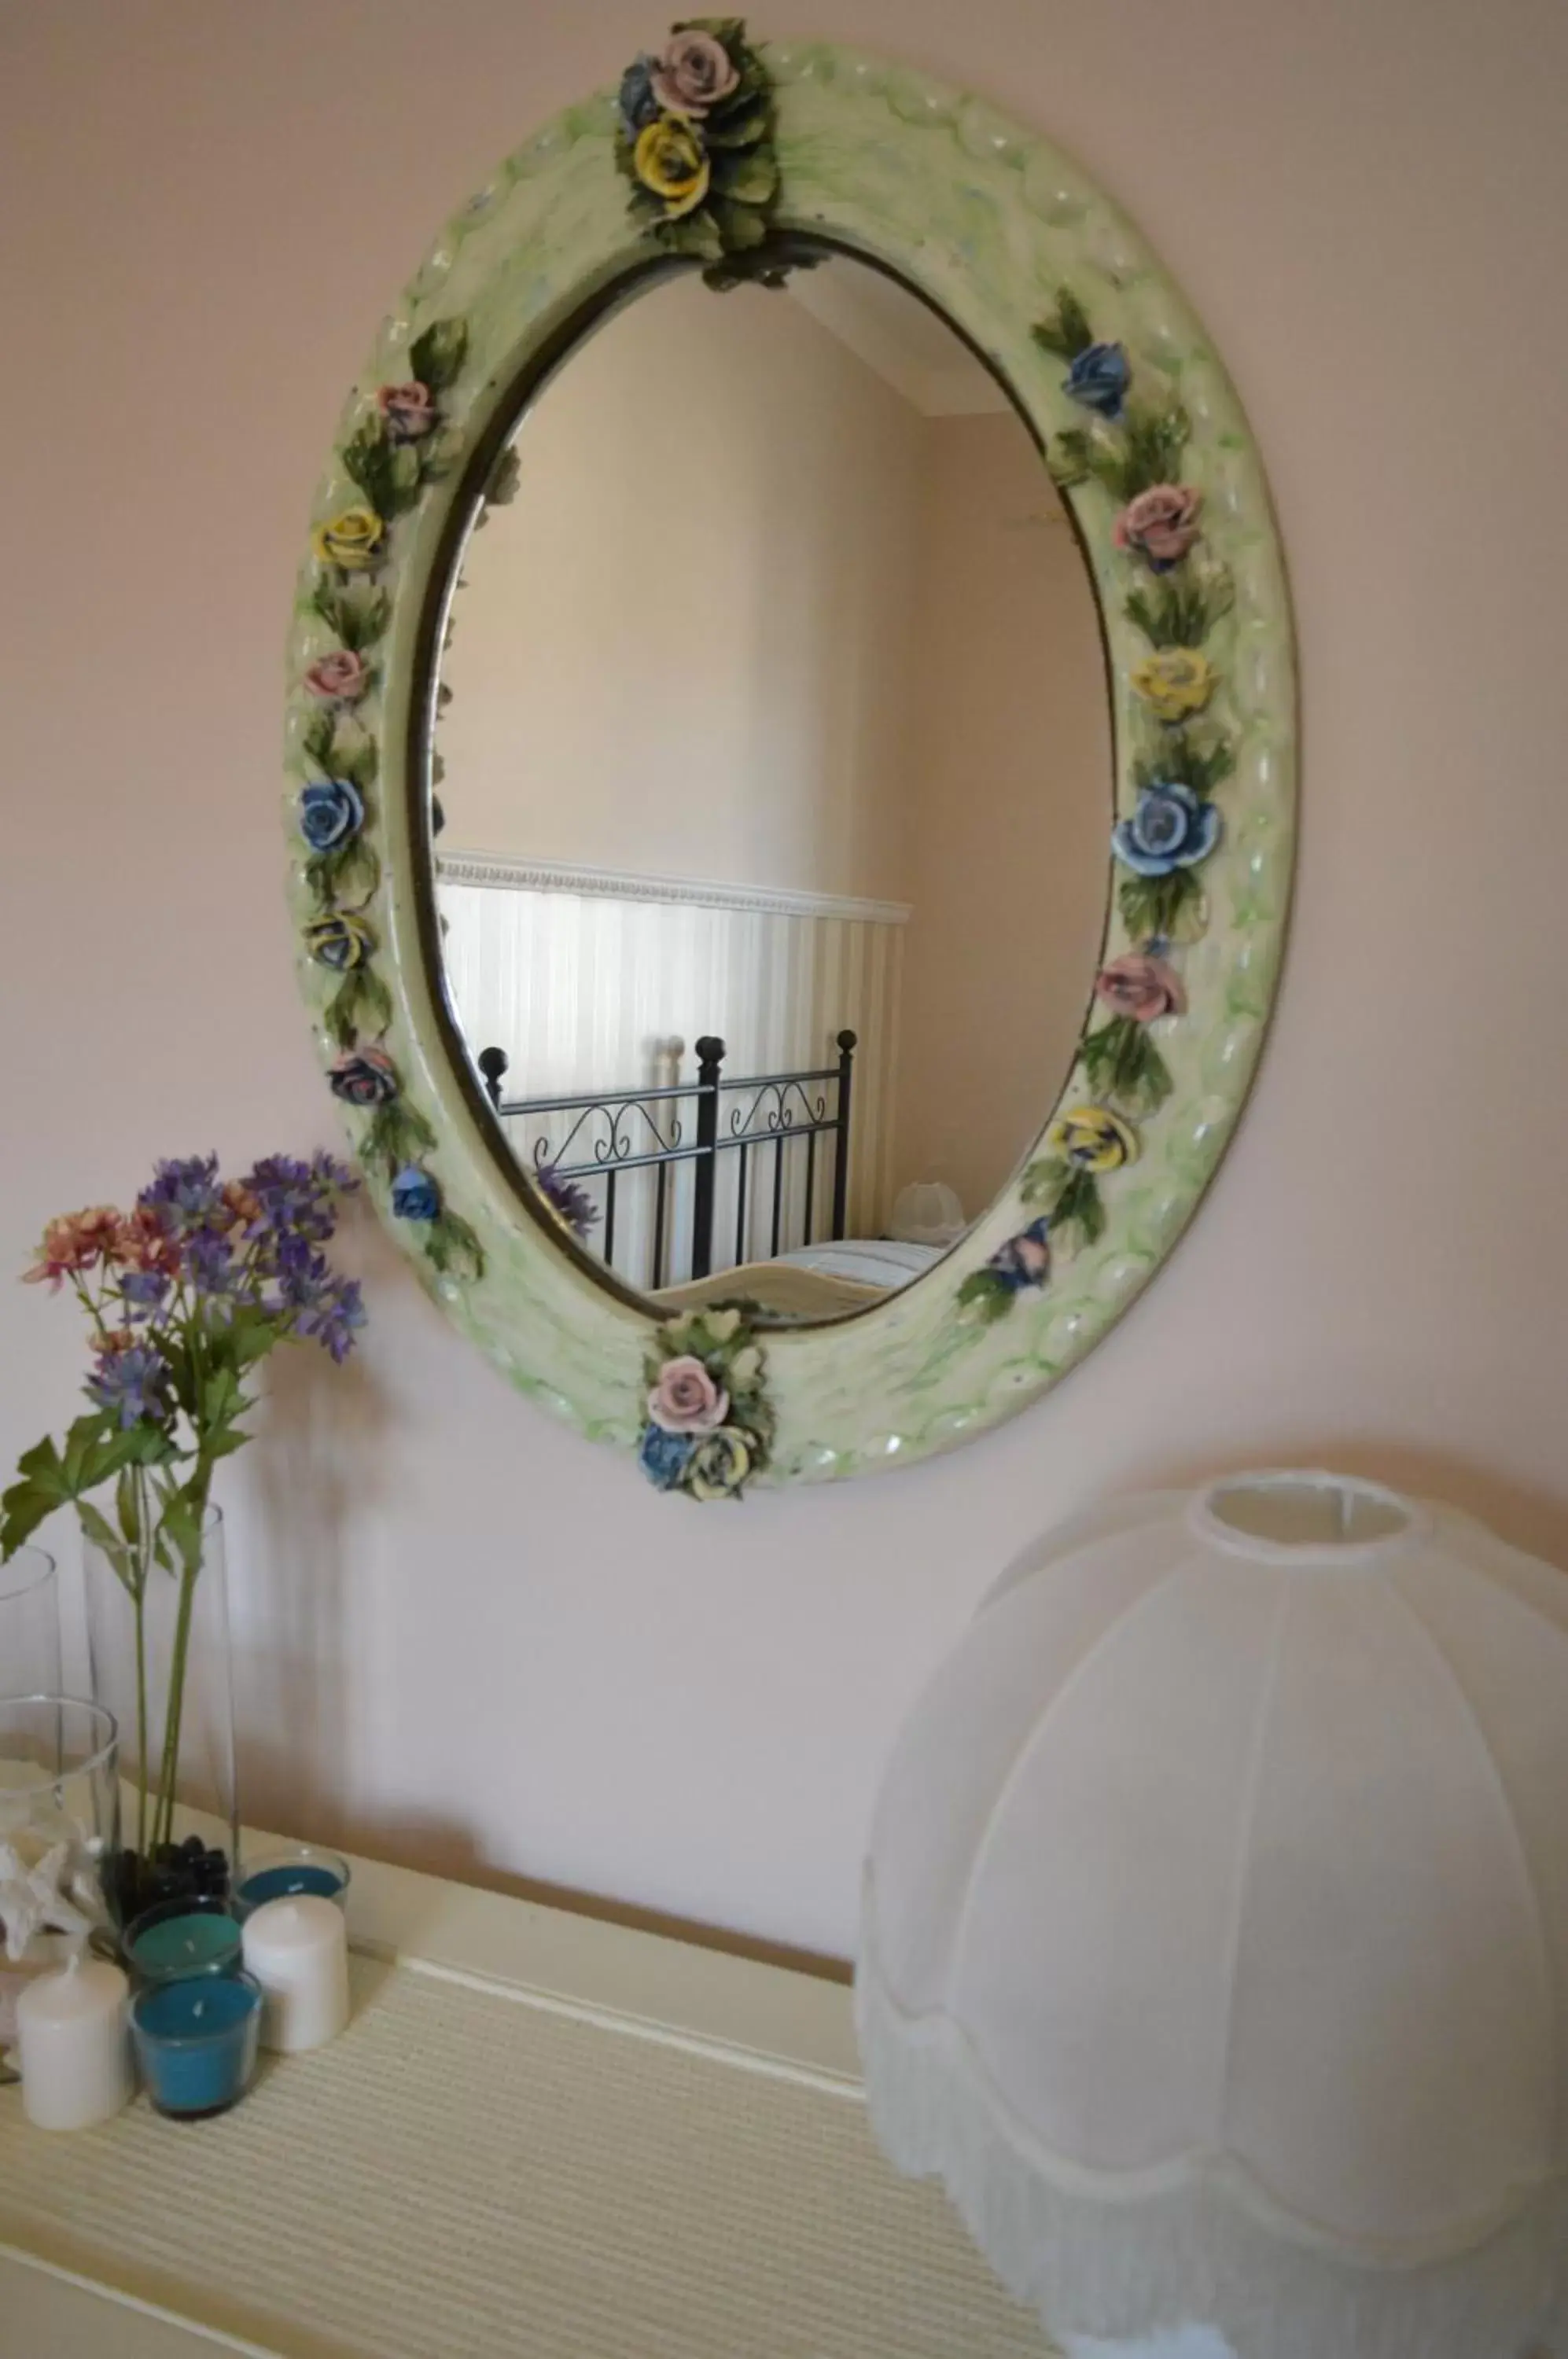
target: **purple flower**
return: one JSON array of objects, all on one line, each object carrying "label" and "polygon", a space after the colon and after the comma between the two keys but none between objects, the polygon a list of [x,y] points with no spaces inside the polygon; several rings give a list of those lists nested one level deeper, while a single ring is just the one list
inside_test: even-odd
[{"label": "purple flower", "polygon": [[129,1318],[153,1317],[161,1307],[168,1294],[170,1283],[169,1273],[159,1269],[128,1271],[120,1278],[118,1289]]},{"label": "purple flower", "polygon": [[298,1237],[286,1237],[279,1243],[278,1308],[288,1315],[289,1332],[299,1338],[319,1341],[340,1365],[353,1344],[354,1332],[365,1322],[359,1282],[343,1278]]},{"label": "purple flower", "polygon": [[86,1387],[89,1397],[103,1409],[114,1412],[120,1428],[127,1429],[146,1419],[163,1422],[170,1414],[169,1369],[160,1354],[149,1345],[134,1343],[124,1332],[104,1339]]},{"label": "purple flower", "polygon": [[575,1181],[559,1176],[554,1166],[546,1165],[539,1168],[534,1176],[539,1189],[558,1216],[580,1239],[585,1241],[599,1218],[599,1212],[585,1190]]},{"label": "purple flower", "polygon": [[257,1297],[254,1275],[238,1262],[231,1238],[203,1232],[191,1241],[184,1264],[198,1297],[208,1306],[227,1305],[237,1299],[254,1300]]},{"label": "purple flower", "polygon": [[158,1164],[154,1180],[137,1195],[137,1208],[153,1213],[169,1234],[186,1238],[204,1230],[222,1234],[232,1220],[217,1175],[218,1159],[215,1154],[207,1157],[163,1160]]},{"label": "purple flower", "polygon": [[1112,420],[1119,417],[1130,381],[1130,368],[1124,348],[1118,343],[1094,342],[1074,356],[1062,389],[1074,400]]},{"label": "purple flower", "polygon": [[355,1189],[359,1183],[351,1171],[326,1153],[319,1152],[308,1162],[280,1155],[261,1159],[238,1185],[256,1205],[245,1232],[251,1241],[291,1232],[313,1242],[324,1243],[333,1234],[336,1223],[334,1198]]}]

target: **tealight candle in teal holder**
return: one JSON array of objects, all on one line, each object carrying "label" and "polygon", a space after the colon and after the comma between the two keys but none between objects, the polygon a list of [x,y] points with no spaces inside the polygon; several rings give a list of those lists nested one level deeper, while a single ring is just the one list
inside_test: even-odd
[{"label": "tealight candle in teal holder", "polygon": [[243,1940],[240,1923],[226,1901],[187,1896],[159,1903],[132,1922],[125,1936],[125,1954],[136,1975],[144,1984],[160,1984],[194,1976],[226,1976],[240,1970]]},{"label": "tealight candle in teal holder", "polygon": [[147,1985],[131,2002],[131,2028],[138,2066],[153,2107],[161,2114],[189,2120],[223,2113],[244,2096],[256,2069],[263,1994],[255,1980],[243,1973],[233,1975],[208,1974]]},{"label": "tealight candle in teal holder", "polygon": [[339,1854],[317,1846],[300,1843],[270,1851],[256,1859],[244,1861],[233,1907],[242,1919],[273,1899],[308,1896],[323,1897],[344,1908],[351,1873],[349,1862]]}]

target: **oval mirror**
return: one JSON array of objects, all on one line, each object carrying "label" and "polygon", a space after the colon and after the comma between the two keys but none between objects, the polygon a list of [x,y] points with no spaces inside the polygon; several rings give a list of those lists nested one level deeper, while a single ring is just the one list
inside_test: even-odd
[{"label": "oval mirror", "polygon": [[460,546],[440,676],[438,899],[443,990],[509,1151],[566,1215],[602,1271],[670,1308],[739,1291],[773,1319],[843,1316],[924,1274],[1003,1190],[1067,1075],[1104,928],[1112,784],[1110,706],[1093,586],[1068,515],[1025,421],[995,375],[938,313],[881,269],[821,247],[777,289],[746,282],[717,298],[692,269],[640,279],[528,393],[505,447],[510,494]]},{"label": "oval mirror", "polygon": [[292,653],[289,808],[303,985],[376,1201],[451,1312],[526,1393],[592,1434],[632,1450],[653,1484],[700,1500],[905,1462],[967,1438],[1055,1382],[1132,1302],[1193,1212],[1241,1107],[1271,1005],[1292,852],[1294,705],[1289,607],[1261,472],[1234,393],[1183,301],[1124,220],[1049,143],[922,76],[824,44],[761,45],[726,18],[679,28],[515,154],[443,234],[382,334],[319,492]]}]

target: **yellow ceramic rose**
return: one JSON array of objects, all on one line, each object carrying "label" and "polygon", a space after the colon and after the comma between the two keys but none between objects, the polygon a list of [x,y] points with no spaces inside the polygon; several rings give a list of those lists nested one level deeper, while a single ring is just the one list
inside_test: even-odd
[{"label": "yellow ceramic rose", "polygon": [[1136,1158],[1138,1149],[1137,1135],[1127,1122],[1105,1108],[1082,1105],[1066,1113],[1051,1125],[1046,1140],[1049,1147],[1077,1169],[1100,1174],[1116,1169]]},{"label": "yellow ceramic rose", "polygon": [[667,218],[677,219],[695,210],[706,196],[710,182],[710,167],[698,136],[687,122],[666,115],[647,125],[637,136],[632,158],[637,180],[664,203]]},{"label": "yellow ceramic rose", "polygon": [[1157,650],[1135,668],[1130,678],[1135,691],[1148,703],[1161,722],[1174,724],[1204,708],[1216,686],[1216,677],[1207,658],[1199,651],[1183,647],[1167,647]]},{"label": "yellow ceramic rose", "polygon": [[386,528],[381,517],[371,508],[362,506],[348,508],[313,528],[311,544],[320,561],[348,571],[367,571],[377,562]]},{"label": "yellow ceramic rose", "polygon": [[698,1440],[686,1473],[686,1487],[693,1497],[704,1503],[737,1495],[752,1468],[752,1453],[746,1437],[736,1429],[726,1425]]}]

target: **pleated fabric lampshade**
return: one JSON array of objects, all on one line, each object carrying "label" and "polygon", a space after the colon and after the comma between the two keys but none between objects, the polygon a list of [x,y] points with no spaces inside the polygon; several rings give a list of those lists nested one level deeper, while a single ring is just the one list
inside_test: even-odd
[{"label": "pleated fabric lampshade", "polygon": [[1127,2338],[1197,2324],[1217,2329],[1241,2359],[1536,2359],[1568,2326],[1568,1580],[1455,1513],[1333,1475],[1281,1473],[1127,1501],[1073,1528],[992,1594],[908,1722],[887,1773],[870,1847],[856,2006],[874,2128],[902,2169],[941,2178],[1000,2277],[1060,2335]]}]

